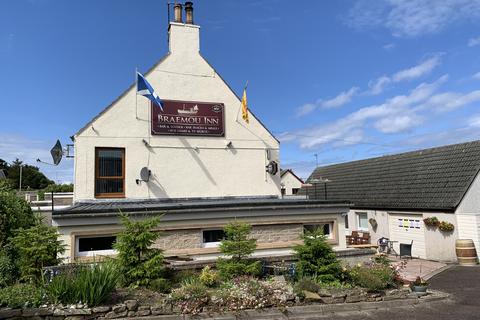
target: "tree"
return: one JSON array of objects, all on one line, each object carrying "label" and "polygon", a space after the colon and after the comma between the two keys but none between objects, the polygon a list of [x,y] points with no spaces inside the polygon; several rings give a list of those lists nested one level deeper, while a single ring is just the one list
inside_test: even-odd
[{"label": "tree", "polygon": [[62,259],[58,256],[65,251],[65,245],[58,238],[57,228],[42,223],[39,219],[35,225],[27,229],[19,229],[15,236],[11,240],[18,256],[17,262],[22,280],[27,281],[40,281],[43,267],[56,265],[60,263]]},{"label": "tree", "polygon": [[299,245],[294,248],[295,253],[298,260],[297,265],[298,276],[312,276],[316,278],[316,280],[323,282],[330,282],[340,279],[342,273],[342,269],[340,263],[331,247],[327,242],[322,230],[319,228],[311,232],[306,232],[301,236],[303,240],[303,244]]},{"label": "tree", "polygon": [[160,218],[156,217],[151,218],[140,221],[135,221],[126,215],[121,215],[120,217],[124,230],[117,235],[117,239],[114,247],[118,252],[118,264],[124,279],[125,284],[133,287],[144,286],[148,286],[151,281],[162,277],[164,269],[164,259],[162,250],[151,247],[161,234],[153,230],[160,224]]},{"label": "tree", "polygon": [[34,166],[23,164],[23,162],[17,159],[8,166],[7,171],[7,178],[11,183],[13,188],[18,189],[20,181],[20,167],[22,167],[22,189],[41,189],[46,188],[50,184],[54,184],[54,182],[46,177],[43,173],[39,171],[39,168]]},{"label": "tree", "polygon": [[7,243],[9,238],[13,236],[15,230],[21,228],[28,228],[34,225],[36,220],[34,215],[30,207],[26,201],[16,196],[15,193],[7,189],[0,188],[0,248],[3,248]]},{"label": "tree", "polygon": [[252,261],[249,258],[256,248],[256,240],[248,238],[251,232],[251,225],[235,221],[228,224],[224,229],[225,235],[225,239],[222,240],[219,247],[221,252],[228,258],[219,258],[217,261],[217,267],[222,277],[227,279],[238,276],[245,275],[258,275],[261,270],[261,265],[260,261]]}]

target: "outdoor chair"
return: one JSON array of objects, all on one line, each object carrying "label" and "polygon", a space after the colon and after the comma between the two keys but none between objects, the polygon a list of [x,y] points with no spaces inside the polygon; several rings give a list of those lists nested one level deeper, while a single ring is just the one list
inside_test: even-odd
[{"label": "outdoor chair", "polygon": [[388,250],[388,242],[389,238],[383,237],[377,240],[378,249],[378,252],[387,252]]},{"label": "outdoor chair", "polygon": [[413,239],[410,244],[406,244],[402,243],[399,244],[400,248],[400,258],[401,260],[402,256],[409,256],[412,260],[412,253]]},{"label": "outdoor chair", "polygon": [[370,233],[368,232],[363,232],[361,237],[359,237],[359,244],[369,244],[370,242]]}]

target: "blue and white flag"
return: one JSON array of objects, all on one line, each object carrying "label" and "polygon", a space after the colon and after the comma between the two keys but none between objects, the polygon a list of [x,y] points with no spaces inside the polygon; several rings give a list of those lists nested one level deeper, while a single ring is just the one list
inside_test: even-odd
[{"label": "blue and white flag", "polygon": [[137,94],[141,95],[147,98],[156,104],[162,111],[163,113],[163,102],[155,92],[151,85],[149,83],[141,73],[137,72]]}]

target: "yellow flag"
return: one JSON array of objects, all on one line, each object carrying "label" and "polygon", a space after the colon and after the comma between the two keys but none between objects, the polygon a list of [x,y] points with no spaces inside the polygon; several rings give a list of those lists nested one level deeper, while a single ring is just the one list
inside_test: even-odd
[{"label": "yellow flag", "polygon": [[243,94],[241,103],[242,105],[242,118],[246,121],[244,122],[249,123],[248,107],[247,100],[246,92],[246,88],[245,87]]}]

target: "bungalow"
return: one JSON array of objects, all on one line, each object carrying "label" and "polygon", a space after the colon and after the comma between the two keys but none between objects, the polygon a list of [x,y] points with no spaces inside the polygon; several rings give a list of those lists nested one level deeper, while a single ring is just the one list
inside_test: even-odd
[{"label": "bungalow", "polygon": [[[319,191],[315,193],[310,192],[310,198],[321,199],[327,198],[331,201],[338,199],[346,199],[352,201],[352,206],[344,222],[347,234],[354,232],[368,232],[371,238],[371,242],[375,244],[379,238],[386,237],[393,241],[394,249],[399,253],[399,243],[413,243],[411,255],[434,260],[451,261],[456,260],[455,247],[455,239],[472,239],[478,251],[480,243],[480,179],[479,175],[480,163],[480,141],[470,142],[439,147],[316,168],[307,181],[322,179],[328,179],[328,184],[320,183],[316,187]],[[423,219],[434,217],[441,221],[453,224],[454,231],[444,232],[435,227],[426,225]]]},{"label": "bungalow", "polygon": [[121,228],[119,221],[120,212],[139,219],[154,215],[162,215],[162,236],[154,245],[165,250],[167,255],[189,256],[193,259],[207,259],[219,255],[218,244],[223,236],[222,228],[229,222],[236,219],[252,224],[253,235],[258,241],[257,255],[282,255],[290,253],[304,229],[321,227],[336,250],[346,249],[343,214],[349,211],[349,202],[299,199],[281,199],[281,179],[279,171],[279,142],[252,112],[248,112],[248,121],[242,118],[241,100],[200,53],[200,26],[193,24],[193,4],[187,1],[184,5],[186,16],[184,23],[181,3],[174,4],[175,20],[169,23],[168,34],[169,53],[143,75],[163,101],[163,108],[138,95],[135,85],[130,86],[123,94],[89,122],[73,136],[75,155],[74,205],[52,213],[52,224],[58,227],[60,237],[67,247],[65,257],[70,261],[88,259],[96,255],[114,255],[112,244]]},{"label": "bungalow", "polygon": [[282,196],[290,196],[297,195],[298,192],[301,188],[304,183],[302,179],[297,176],[293,171],[292,169],[287,169],[285,170],[281,170],[280,174],[281,182],[281,190]]}]

